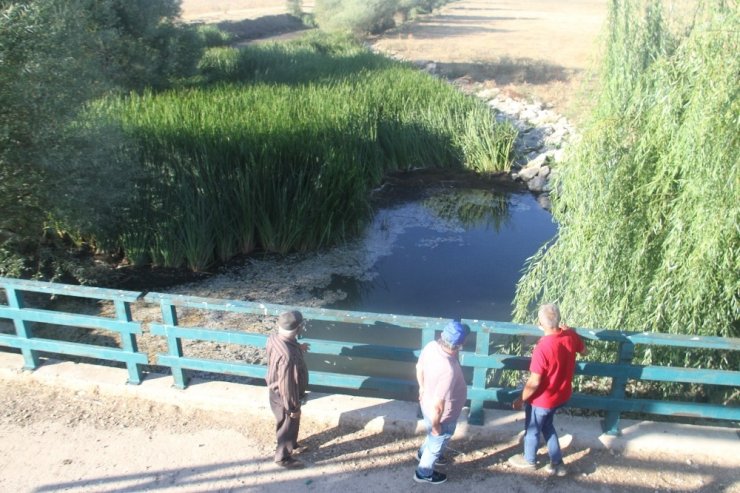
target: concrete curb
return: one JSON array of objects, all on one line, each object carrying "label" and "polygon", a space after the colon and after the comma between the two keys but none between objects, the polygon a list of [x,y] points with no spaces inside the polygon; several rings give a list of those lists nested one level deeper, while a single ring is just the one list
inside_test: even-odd
[{"label": "concrete curb", "polygon": [[[126,385],[128,374],[126,369],[49,360],[33,372],[23,370],[23,357],[19,354],[0,352],[0,379],[12,381],[31,381],[46,385],[95,392],[105,395],[143,399],[176,406],[235,413],[240,415],[265,417],[271,415],[265,388],[230,382],[208,381],[193,379],[186,390],[174,389],[172,376],[151,374],[139,385]],[[573,435],[573,443],[582,448],[607,449],[626,455],[646,453],[714,457],[737,456],[740,452],[740,432],[737,428],[688,425],[684,424],[621,420],[622,435],[618,437],[602,434],[600,419],[559,415],[556,420],[559,436]],[[364,428],[371,431],[398,433],[408,435],[424,433],[423,423],[417,419],[417,404],[412,402],[341,395],[312,393],[304,408],[305,418],[328,427]],[[523,412],[485,410],[483,426],[468,424],[464,412],[458,425],[455,439],[479,439],[516,444],[523,427]]]}]

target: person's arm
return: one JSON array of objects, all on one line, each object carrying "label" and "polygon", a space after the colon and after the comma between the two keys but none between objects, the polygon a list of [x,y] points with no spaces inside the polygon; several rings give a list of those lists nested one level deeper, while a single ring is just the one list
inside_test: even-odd
[{"label": "person's arm", "polygon": [[577,336],[580,341],[581,347],[581,349],[577,351],[580,355],[585,356],[588,354],[588,349],[585,344],[585,342],[575,329],[566,325],[567,324],[561,324],[560,327],[563,330],[571,330]]},{"label": "person's arm", "polygon": [[538,389],[540,385],[541,381],[541,374],[535,373],[531,373],[522,391],[521,397],[515,400],[512,405],[513,408],[518,410],[522,409],[524,403],[529,401]]},{"label": "person's arm", "polygon": [[423,396],[424,388],[424,377],[422,368],[420,366],[416,366],[416,377],[419,388],[419,401],[421,402]]},{"label": "person's arm", "polygon": [[431,414],[429,417],[432,427],[432,434],[436,436],[441,435],[442,432],[441,427],[441,417],[443,413],[445,404],[444,400],[437,400],[431,410]]}]

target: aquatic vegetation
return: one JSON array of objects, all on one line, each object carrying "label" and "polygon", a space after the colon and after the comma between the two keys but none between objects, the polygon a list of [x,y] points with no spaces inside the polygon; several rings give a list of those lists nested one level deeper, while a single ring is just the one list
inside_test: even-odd
[{"label": "aquatic vegetation", "polygon": [[[141,241],[148,242],[149,259],[158,265],[179,266],[183,259],[194,270],[258,248],[278,252],[315,249],[344,240],[357,233],[369,215],[368,192],[388,170],[428,167],[470,168],[481,172],[507,170],[515,129],[495,122],[489,109],[482,102],[458,92],[448,84],[410,66],[375,55],[346,38],[313,36],[298,42],[209,50],[201,64],[202,74],[195,85],[162,92],[144,92],[98,102],[93,109],[120,121],[125,131],[137,143],[149,178],[141,180],[127,233],[122,236],[123,247],[143,260]],[[145,227],[149,233],[132,232]]]}]

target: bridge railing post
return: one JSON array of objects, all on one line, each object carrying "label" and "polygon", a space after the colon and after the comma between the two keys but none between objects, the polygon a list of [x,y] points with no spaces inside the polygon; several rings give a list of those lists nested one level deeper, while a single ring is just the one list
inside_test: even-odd
[{"label": "bridge railing post", "polygon": [[[620,436],[619,424],[620,414],[620,410],[608,410],[602,425],[603,430],[607,435]],[[628,340],[619,343],[617,359],[617,363],[621,365],[631,365],[634,355],[634,344]],[[624,399],[628,378],[626,375],[615,375],[612,379],[610,396],[615,398]]]},{"label": "bridge railing post", "polygon": [[[126,322],[132,322],[132,318],[130,304],[128,301],[116,300],[115,305],[117,319]],[[121,340],[122,348],[128,352],[133,353],[138,352],[138,347],[135,335],[132,333],[121,333]],[[141,383],[142,377],[141,370],[138,364],[133,362],[126,363],[129,376],[128,383],[137,385]]]},{"label": "bridge railing post", "polygon": [[[174,357],[174,362],[170,365],[175,387],[181,389],[185,389],[187,384],[183,369],[175,362],[183,356],[182,343],[181,339],[168,331],[167,336],[168,352],[170,356]],[[163,319],[163,323],[167,326],[178,326],[178,320],[176,307],[163,299],[160,304]]]},{"label": "bridge railing post", "polygon": [[[20,310],[24,308],[24,304],[23,293],[11,287],[6,287],[5,289],[9,306],[14,309]],[[39,360],[38,353],[34,350],[25,347],[20,349],[24,359],[24,370],[35,370],[39,365]],[[20,316],[13,318],[16,335],[24,339],[30,339],[33,337],[32,330]]]},{"label": "bridge railing post", "polygon": [[[468,424],[481,425],[484,423],[484,400],[476,400],[470,401],[470,410],[468,420]],[[479,331],[475,333],[476,340],[475,351],[476,356],[481,356],[488,357],[490,348],[490,334],[487,332]],[[488,370],[486,367],[475,366],[473,371],[472,386],[475,388],[485,389]]]}]

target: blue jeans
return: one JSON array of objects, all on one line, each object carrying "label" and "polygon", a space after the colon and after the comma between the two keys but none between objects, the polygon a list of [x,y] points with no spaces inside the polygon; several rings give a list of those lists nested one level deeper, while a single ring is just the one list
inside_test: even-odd
[{"label": "blue jeans", "polygon": [[524,458],[532,464],[536,464],[536,455],[540,440],[540,434],[546,442],[551,464],[562,464],[562,455],[556,431],[553,423],[555,412],[560,408],[547,409],[526,404],[525,413]]},{"label": "blue jeans", "polygon": [[457,423],[456,421],[445,422],[441,423],[441,435],[432,435],[432,424],[426,413],[422,411],[424,415],[424,420],[427,431],[427,435],[422,445],[419,450],[421,453],[421,458],[416,470],[419,476],[424,477],[432,476],[434,463],[442,454],[445,448],[455,431]]}]

